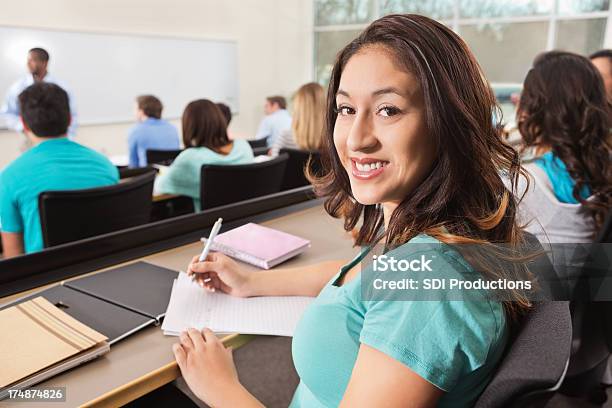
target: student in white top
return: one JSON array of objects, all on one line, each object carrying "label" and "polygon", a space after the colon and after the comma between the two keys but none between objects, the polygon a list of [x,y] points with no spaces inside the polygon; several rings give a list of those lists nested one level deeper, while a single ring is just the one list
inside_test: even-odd
[{"label": "student in white top", "polygon": [[29,50],[27,58],[27,66],[29,74],[16,81],[9,89],[6,95],[5,100],[0,109],[0,114],[6,121],[8,127],[20,133],[24,132],[23,124],[20,118],[20,110],[18,98],[21,93],[28,87],[36,82],[44,82],[57,84],[68,93],[69,98],[71,121],[68,131],[68,136],[71,140],[76,135],[77,123],[77,115],[74,97],[65,85],[50,74],[47,69],[49,58],[48,52],[42,48],[33,48]]},{"label": "student in white top", "polygon": [[588,243],[593,241],[612,205],[612,165],[610,159],[612,152],[607,142],[610,127],[611,107],[608,101],[601,76],[587,58],[570,52],[550,51],[537,56],[525,80],[517,114],[518,126],[522,136],[525,150],[524,167],[532,176],[528,187],[525,182],[518,190],[526,193],[520,204],[521,218],[528,224],[527,229],[535,235],[544,243]]},{"label": "student in white top", "polygon": [[323,139],[324,116],[325,110],[325,92],[322,86],[317,83],[312,82],[301,86],[296,93],[293,99],[293,107],[291,128],[283,131],[275,142],[270,150],[271,156],[277,156],[281,148],[289,148],[307,150],[320,150]]},{"label": "student in white top", "polygon": [[264,105],[264,111],[266,115],[262,120],[256,134],[255,139],[262,139],[267,137],[267,144],[270,148],[279,136],[282,131],[290,128],[291,124],[291,117],[286,108],[286,101],[284,97],[280,96],[271,96],[266,98],[266,101]]}]

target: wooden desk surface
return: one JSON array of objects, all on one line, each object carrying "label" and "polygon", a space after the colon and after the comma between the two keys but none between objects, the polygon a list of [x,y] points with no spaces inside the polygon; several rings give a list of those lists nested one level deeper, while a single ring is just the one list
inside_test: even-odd
[{"label": "wooden desk surface", "polygon": [[[149,327],[112,346],[110,352],[98,359],[45,381],[37,386],[52,387],[66,387],[66,403],[53,403],[52,407],[99,406],[120,406],[145,394],[177,378],[179,374],[170,346],[178,340],[174,337],[165,337],[159,327]],[[290,233],[298,235],[311,240],[311,248],[306,252],[282,265],[282,267],[303,265],[333,259],[348,259],[353,257],[356,251],[348,234],[343,231],[341,221],[328,216],[320,205],[276,218],[262,224]],[[139,259],[175,270],[184,269],[192,257],[201,251],[201,242],[194,243]],[[34,403],[12,402],[2,400],[0,407],[48,406],[49,403]],[[237,347],[247,341],[249,336],[230,335],[224,340]],[[32,292],[28,291],[0,299],[0,303],[8,302]]]}]

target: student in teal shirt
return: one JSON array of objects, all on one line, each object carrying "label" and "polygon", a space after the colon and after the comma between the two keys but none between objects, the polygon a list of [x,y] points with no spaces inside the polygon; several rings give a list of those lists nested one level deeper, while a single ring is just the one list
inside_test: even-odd
[{"label": "student in teal shirt", "polygon": [[[564,162],[551,151],[549,151],[540,156],[535,162],[541,168],[545,171],[553,187],[553,190],[558,200],[563,203],[567,203],[578,204],[579,202],[573,196],[573,190],[576,184],[569,172]],[[584,184],[580,190],[580,197],[586,200],[591,195],[591,191],[588,185]]]},{"label": "student in teal shirt", "polygon": [[[206,290],[219,290],[234,296],[317,296],[302,317],[294,334],[292,355],[300,380],[291,407],[381,406],[448,407],[471,407],[492,377],[510,337],[510,325],[527,312],[529,304],[522,292],[505,293],[502,299],[482,290],[455,299],[450,291],[440,290],[433,299],[402,298],[401,292],[374,291],[372,262],[378,250],[401,261],[420,259],[431,271],[414,272],[414,277],[434,277],[461,282],[512,280],[506,266],[491,270],[480,256],[471,256],[469,263],[453,244],[505,242],[514,251],[523,237],[515,216],[516,202],[499,175],[503,173],[516,182],[519,175],[518,154],[505,146],[489,120],[495,99],[469,49],[452,30],[426,17],[414,15],[388,15],[376,21],[340,52],[331,75],[327,112],[324,174],[314,182],[317,192],[328,197],[325,208],[333,217],[342,217],[347,231],[360,224],[355,244],[365,248],[353,262],[329,261],[305,267],[249,273],[227,256],[214,252],[202,263],[195,257],[187,269]],[[261,403],[240,384],[231,355],[209,329],[184,331],[172,349],[183,376],[193,393],[211,406],[261,407]],[[521,260],[511,259],[511,269],[530,275]]]},{"label": "student in teal shirt", "polygon": [[252,163],[254,158],[251,147],[246,140],[229,140],[227,133],[227,121],[218,106],[209,100],[201,99],[189,103],[185,109],[182,117],[183,139],[186,149],[178,155],[170,167],[159,175],[156,180],[155,189],[156,193],[175,194],[188,196],[193,199],[196,211],[200,211],[200,173],[202,165],[206,164],[221,165],[232,165]]},{"label": "student in teal shirt", "polygon": [[56,84],[40,82],[29,87],[20,94],[19,98],[25,133],[34,146],[24,153],[4,169],[0,176],[0,227],[5,258],[41,250],[43,246],[42,232],[39,215],[38,198],[43,191],[60,190],[85,189],[110,185],[118,183],[118,169],[104,156],[88,148],[67,139],[66,134],[71,119],[67,93]]}]

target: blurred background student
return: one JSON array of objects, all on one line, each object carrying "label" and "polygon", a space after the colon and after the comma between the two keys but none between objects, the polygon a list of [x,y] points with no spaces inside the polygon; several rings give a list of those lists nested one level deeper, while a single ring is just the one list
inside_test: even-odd
[{"label": "blurred background student", "polygon": [[24,153],[4,170],[0,177],[0,217],[4,254],[6,258],[43,249],[43,243],[38,204],[39,194],[45,191],[56,190],[72,190],[99,187],[115,184],[119,181],[118,170],[105,156],[91,149],[69,140],[66,136],[70,120],[69,98],[67,93],[55,83],[37,82],[24,90],[19,96],[20,111],[23,122],[23,130],[33,147]]},{"label": "blurred background student", "polygon": [[138,123],[130,130],[128,138],[129,162],[129,168],[144,167],[147,165],[146,151],[149,149],[160,150],[177,150],[181,147],[178,132],[175,126],[161,118],[163,106],[160,100],[156,97],[152,95],[141,95],[136,98],[136,118]]},{"label": "blurred background student", "polygon": [[232,115],[231,108],[227,105],[223,103],[219,102],[215,104],[217,105],[217,106],[221,111],[226,120],[228,128],[227,130],[228,136],[228,138],[232,140],[234,139],[231,134],[229,130],[229,123],[230,125],[232,119]]},{"label": "blurred background student", "polygon": [[182,121],[183,141],[186,149],[178,155],[170,167],[156,178],[155,191],[159,193],[174,194],[189,196],[194,200],[195,210],[200,211],[200,174],[201,166],[205,164],[225,165],[246,164],[253,162],[253,151],[246,140],[229,140],[227,133],[227,121],[222,112],[216,104],[206,99],[201,99],[189,103],[183,112]]},{"label": "blurred background student", "polygon": [[223,103],[219,102],[220,103],[216,103],[217,106],[221,111],[226,120],[228,127],[232,119],[232,114],[231,110],[229,106]]},{"label": "blurred background student", "polygon": [[262,120],[256,134],[255,139],[260,139],[267,138],[267,146],[271,147],[279,136],[281,132],[290,128],[291,126],[291,117],[286,109],[287,107],[286,99],[282,96],[268,96],[264,105],[264,112],[266,116]]},{"label": "blurred background student", "polygon": [[311,82],[300,87],[293,98],[293,104],[291,128],[281,132],[279,136],[273,144],[270,153],[274,156],[278,155],[280,149],[285,148],[308,150],[319,150],[323,140],[322,136],[323,132],[325,107],[325,92],[322,86],[317,83]]},{"label": "blurred background student", "polygon": [[596,67],[603,79],[606,92],[608,100],[612,102],[612,50],[608,49],[602,49],[590,55],[590,59],[593,64]]},{"label": "blurred background student", "polygon": [[44,82],[58,84],[68,95],[69,100],[71,121],[67,133],[68,137],[72,138],[76,135],[77,123],[77,116],[74,98],[66,86],[48,72],[49,53],[43,48],[36,47],[29,50],[27,57],[27,68],[29,73],[18,80],[9,88],[3,104],[0,109],[0,113],[5,119],[9,128],[20,133],[25,132],[20,116],[19,96],[26,88],[35,83],[40,82]]},{"label": "blurred background student", "polygon": [[[531,221],[527,228],[543,242],[560,243],[591,243],[612,205],[612,166],[610,158],[612,153],[606,141],[609,135],[611,106],[606,94],[602,77],[586,57],[567,52],[551,51],[538,55],[527,75],[524,83],[517,115],[518,126],[524,142],[524,167],[533,177],[520,207],[526,221]],[[561,82],[558,78],[568,78]]]}]

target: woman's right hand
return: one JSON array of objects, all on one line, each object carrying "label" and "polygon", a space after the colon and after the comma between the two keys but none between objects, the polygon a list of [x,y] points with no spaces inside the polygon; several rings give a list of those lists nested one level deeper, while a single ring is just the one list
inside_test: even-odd
[{"label": "woman's right hand", "polygon": [[199,256],[195,256],[192,260],[187,269],[187,275],[196,274],[198,283],[204,288],[211,291],[215,291],[219,290],[230,295],[240,297],[250,297],[251,274],[247,272],[236,262],[224,254],[217,252],[210,252],[205,261],[199,262]]}]

